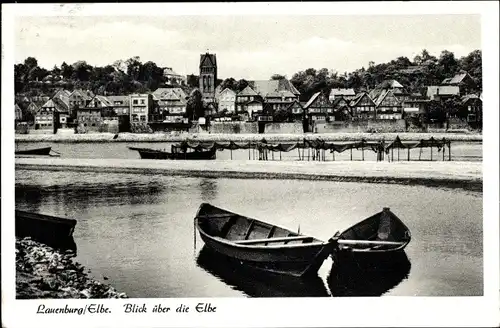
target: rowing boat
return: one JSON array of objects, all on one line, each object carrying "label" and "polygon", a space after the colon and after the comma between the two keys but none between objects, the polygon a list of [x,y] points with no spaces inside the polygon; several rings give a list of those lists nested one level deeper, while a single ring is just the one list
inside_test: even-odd
[{"label": "rowing boat", "polygon": [[212,160],[216,158],[216,149],[214,148],[209,150],[203,151],[196,150],[192,151],[185,151],[171,152],[153,149],[145,148],[129,147],[129,149],[138,151],[141,159],[159,159],[182,160]]},{"label": "rowing boat", "polygon": [[236,260],[241,264],[270,273],[288,275],[301,278],[315,275],[335,246],[335,242],[331,240],[324,242],[313,237],[304,235],[278,226],[231,212],[203,202],[198,210],[195,219],[195,226],[206,246],[221,254]]},{"label": "rowing boat", "polygon": [[52,247],[57,248],[69,249],[76,250],[76,245],[73,238],[73,234],[77,221],[74,219],[58,217],[37,213],[18,210],[15,210],[15,236],[21,238],[28,237]]},{"label": "rowing boat", "polygon": [[382,267],[390,264],[396,254],[403,252],[405,248],[411,240],[411,233],[407,226],[388,208],[383,208],[382,211],[358,223],[341,233],[337,233],[334,237],[337,238],[338,246],[332,256],[335,263],[342,265],[354,264],[358,266],[373,267]]},{"label": "rowing boat", "polygon": [[15,155],[49,155],[51,150],[51,147],[44,147],[42,148],[36,148],[21,150],[17,150],[15,151]]}]

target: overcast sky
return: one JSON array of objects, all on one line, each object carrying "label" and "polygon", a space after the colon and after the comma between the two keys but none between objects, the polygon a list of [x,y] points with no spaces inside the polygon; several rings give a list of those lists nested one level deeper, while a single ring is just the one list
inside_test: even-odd
[{"label": "overcast sky", "polygon": [[479,15],[427,15],[423,16],[225,16],[103,17],[18,17],[15,22],[15,59],[17,64],[29,56],[36,57],[40,66],[50,69],[55,65],[60,66],[63,61],[70,64],[82,59],[95,66],[111,64],[116,60],[139,56],[143,63],[150,60],[163,67],[171,67],[181,75],[198,73],[199,56],[208,50],[217,55],[219,78],[267,79],[274,73],[286,75],[290,78],[295,72],[312,67],[318,69],[324,67],[342,72],[368,66],[369,60],[379,64],[404,55],[411,59],[424,48],[437,57],[443,49],[454,52],[457,58],[481,48],[481,24]]}]

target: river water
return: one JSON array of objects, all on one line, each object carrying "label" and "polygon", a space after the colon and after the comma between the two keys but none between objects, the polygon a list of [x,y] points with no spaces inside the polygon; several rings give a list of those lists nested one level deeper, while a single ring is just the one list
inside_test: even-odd
[{"label": "river water", "polygon": [[[18,170],[16,174],[16,208],[58,216],[74,218],[78,220],[74,235],[78,250],[77,260],[89,269],[93,277],[111,285],[132,297],[151,298],[185,297],[310,296],[371,295],[467,296],[483,294],[482,193],[466,191],[413,186],[320,181],[212,179],[132,174],[59,172]],[[331,261],[326,261],[320,270],[318,279],[303,284],[259,279],[239,271],[207,252],[198,236],[195,247],[193,220],[198,207],[203,202],[208,202],[235,212],[289,228],[325,240],[334,234],[379,211],[387,206],[406,223],[412,234],[412,242],[405,248],[409,264],[385,276],[364,277],[357,281],[333,279]],[[56,144],[54,148],[65,147],[82,156],[92,153],[92,147],[110,147],[109,152],[119,155],[124,144],[99,145],[72,145]]]}]

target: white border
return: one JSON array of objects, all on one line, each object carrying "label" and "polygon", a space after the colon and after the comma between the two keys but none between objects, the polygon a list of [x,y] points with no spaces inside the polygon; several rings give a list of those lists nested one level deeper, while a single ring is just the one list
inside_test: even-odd
[{"label": "white border", "polygon": [[[75,327],[104,326],[131,327],[135,326],[162,327],[182,326],[207,327],[266,327],[384,326],[496,326],[500,323],[499,312],[499,245],[498,124],[499,118],[498,85],[498,2],[398,2],[297,3],[276,3],[116,4],[85,4],[46,5],[30,4],[2,5],[2,187],[2,327],[39,327],[70,326]],[[14,288],[15,282],[13,228],[14,181],[13,140],[13,87],[13,24],[15,16],[98,15],[104,13],[119,15],[209,15],[235,14],[244,15],[315,15],[434,14],[482,14],[482,36],[484,92],[484,161],[484,297],[410,297],[303,299],[240,299],[224,298],[204,300],[217,306],[218,312],[214,314],[124,315],[119,308],[128,300],[104,300],[100,302],[55,300],[42,302],[47,305],[66,304],[73,306],[80,304],[100,303],[110,306],[114,314],[110,316],[90,315],[83,316],[63,315],[34,315],[40,301],[15,301]],[[203,299],[133,299],[136,304],[146,303],[151,307],[155,304],[160,303],[174,307],[181,303],[197,304]]]}]

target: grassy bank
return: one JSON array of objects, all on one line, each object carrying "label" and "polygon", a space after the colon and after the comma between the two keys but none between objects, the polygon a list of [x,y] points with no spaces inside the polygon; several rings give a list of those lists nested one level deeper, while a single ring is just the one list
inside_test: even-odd
[{"label": "grassy bank", "polygon": [[199,161],[175,161],[120,159],[75,159],[53,158],[16,158],[15,163],[16,169],[88,172],[119,173],[147,174],[156,175],[176,175],[194,177],[255,179],[292,179],[338,181],[381,183],[392,183],[457,188],[478,191],[482,191],[482,162],[375,162],[363,161],[313,162],[243,161],[235,160]]},{"label": "grassy bank", "polygon": [[115,134],[107,133],[96,133],[94,134],[58,135],[57,134],[37,135],[29,135],[17,134],[14,139],[18,142],[59,142],[63,143],[114,142],[177,142],[189,139],[193,139],[201,141],[233,141],[237,142],[254,141],[258,141],[264,138],[269,142],[291,142],[300,141],[304,138],[312,139],[316,138],[320,138],[326,141],[358,141],[364,138],[369,141],[382,139],[389,140],[393,140],[398,136],[404,141],[416,141],[433,137],[437,139],[445,138],[452,141],[471,142],[482,142],[482,134],[448,133],[355,133],[299,134],[209,134],[205,133],[201,134],[190,134],[186,133],[176,134],[157,133],[149,134],[120,133],[115,140]]},{"label": "grassy bank", "polygon": [[48,246],[32,240],[28,238],[16,239],[16,298],[21,299],[60,298],[127,298],[126,294],[117,292],[113,287],[101,283],[90,278],[83,267],[78,263],[73,261],[74,253],[62,253]]}]

